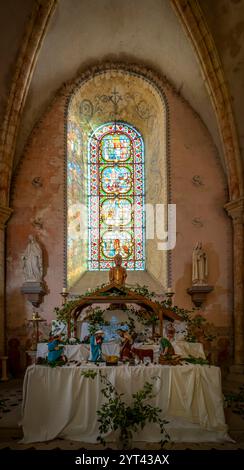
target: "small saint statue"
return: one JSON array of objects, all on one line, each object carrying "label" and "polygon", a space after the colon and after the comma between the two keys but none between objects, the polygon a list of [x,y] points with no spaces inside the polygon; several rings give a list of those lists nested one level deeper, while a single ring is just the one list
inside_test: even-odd
[{"label": "small saint statue", "polygon": [[97,362],[102,361],[102,348],[103,338],[104,332],[101,330],[99,330],[95,332],[95,334],[90,336],[90,355],[89,360],[92,362]]},{"label": "small saint statue", "polygon": [[43,275],[43,267],[42,250],[40,245],[37,241],[33,235],[29,235],[29,241],[26,249],[22,257],[22,265],[23,273],[25,278],[25,282],[41,282]]},{"label": "small saint statue", "polygon": [[202,243],[198,241],[193,251],[192,260],[192,281],[193,285],[207,285],[208,267],[207,256],[202,247]]},{"label": "small saint statue", "polygon": [[109,275],[109,279],[110,283],[114,283],[118,285],[123,286],[125,285],[125,281],[127,276],[126,270],[125,268],[121,266],[122,262],[122,256],[119,254],[117,254],[114,258],[115,263],[115,267],[110,268]]},{"label": "small saint statue", "polygon": [[52,362],[50,363],[63,359],[63,353],[64,347],[62,343],[61,335],[57,335],[53,336],[51,333],[50,336],[48,344],[48,362]]},{"label": "small saint statue", "polygon": [[175,329],[171,322],[169,323],[166,328],[166,336],[164,336],[161,338],[160,345],[160,354],[162,354],[164,356],[171,356],[175,354],[174,349],[172,345],[172,341],[174,341],[175,335]]},{"label": "small saint statue", "polygon": [[117,333],[118,333],[121,339],[120,356],[121,361],[124,361],[129,360],[133,357],[132,350],[132,345],[133,341],[128,331],[128,326],[126,325],[117,329]]}]

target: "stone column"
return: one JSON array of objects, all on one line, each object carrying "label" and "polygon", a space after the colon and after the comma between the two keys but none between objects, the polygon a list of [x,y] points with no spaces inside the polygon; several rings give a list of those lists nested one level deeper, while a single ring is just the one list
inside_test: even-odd
[{"label": "stone column", "polygon": [[234,327],[234,365],[244,367],[244,282],[243,278],[244,270],[244,232],[243,228],[244,220],[244,198],[237,199],[239,200],[232,201],[225,205],[228,215],[232,218],[233,228],[233,281],[234,303],[234,313],[233,317]]},{"label": "stone column", "polygon": [[5,230],[6,224],[13,210],[7,207],[0,206],[0,356],[4,356],[5,350],[5,331],[6,327],[5,316]]}]

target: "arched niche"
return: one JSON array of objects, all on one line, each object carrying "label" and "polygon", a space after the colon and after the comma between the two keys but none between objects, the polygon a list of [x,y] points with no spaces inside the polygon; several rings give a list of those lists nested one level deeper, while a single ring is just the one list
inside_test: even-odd
[{"label": "arched niche", "polygon": [[[66,233],[67,259],[66,270],[68,288],[74,292],[83,290],[88,287],[96,286],[104,282],[104,272],[91,273],[88,269],[88,238],[84,235],[89,217],[87,210],[88,184],[88,160],[89,140],[95,129],[107,122],[118,121],[129,123],[133,127],[138,130],[144,141],[145,153],[145,203],[147,208],[150,204],[154,219],[156,212],[156,204],[167,204],[169,200],[168,179],[169,170],[168,153],[168,112],[166,99],[164,95],[153,82],[139,73],[131,72],[127,70],[112,69],[97,72],[77,84],[69,99],[66,125],[67,147],[67,160],[66,164],[67,180],[66,202],[67,206],[67,222]],[[146,255],[145,272],[132,272],[128,272],[128,283],[140,283],[168,287],[168,253],[157,249],[158,240],[155,232],[148,240],[148,227],[146,227],[146,233],[145,247]],[[75,178],[71,175],[75,164]]]}]

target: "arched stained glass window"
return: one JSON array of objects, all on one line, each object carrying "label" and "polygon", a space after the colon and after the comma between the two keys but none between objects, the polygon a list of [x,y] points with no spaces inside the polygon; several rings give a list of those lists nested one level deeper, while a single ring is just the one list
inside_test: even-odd
[{"label": "arched stained glass window", "polygon": [[89,141],[88,156],[88,205],[89,221],[88,225],[89,237],[89,250],[88,269],[92,271],[97,270],[106,270],[113,266],[113,258],[119,252],[122,256],[124,265],[129,270],[145,270],[145,252],[144,233],[145,229],[144,216],[144,150],[143,139],[137,130],[128,124],[123,122],[107,123],[97,128],[93,133]]}]

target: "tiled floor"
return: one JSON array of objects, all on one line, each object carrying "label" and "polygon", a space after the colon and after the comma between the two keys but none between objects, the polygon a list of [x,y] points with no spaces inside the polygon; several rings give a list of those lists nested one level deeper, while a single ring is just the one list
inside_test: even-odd
[{"label": "tiled floor", "polygon": [[1,384],[0,389],[0,428],[17,428],[21,417],[22,390],[21,383],[18,381],[14,381],[14,383],[10,384],[10,388],[7,388],[7,384]]},{"label": "tiled floor", "polygon": [[[83,448],[88,450],[93,449],[103,449],[102,445],[89,444],[85,444],[81,442],[58,439],[44,443],[26,444],[21,444],[22,431],[19,425],[21,417],[22,387],[22,382],[19,380],[13,380],[6,383],[0,383],[0,401],[5,406],[0,408],[0,449],[9,449],[24,450],[28,449],[47,450],[52,449],[75,450]],[[227,450],[231,450],[244,449],[244,421],[239,417],[229,412],[229,429],[231,437],[236,441],[232,442],[218,444],[212,443],[201,443],[197,444],[183,443],[167,443],[165,449],[180,450],[186,449],[197,450],[208,450],[212,449]],[[134,448],[146,450],[154,450],[159,449],[159,444],[143,443],[138,442]],[[110,448],[116,448],[114,444],[110,444]]]}]

